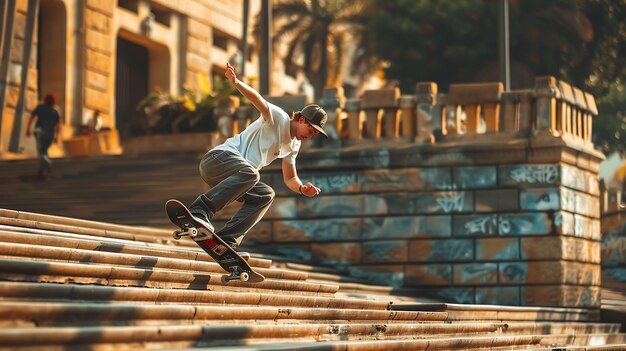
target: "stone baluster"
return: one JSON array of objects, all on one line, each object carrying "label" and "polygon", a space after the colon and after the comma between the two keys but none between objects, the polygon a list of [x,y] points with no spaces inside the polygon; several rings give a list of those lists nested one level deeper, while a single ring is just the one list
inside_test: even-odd
[{"label": "stone baluster", "polygon": [[589,109],[588,108],[584,93],[582,90],[576,87],[573,87],[574,96],[575,100],[575,107],[573,117],[573,132],[576,137],[584,141],[584,125],[583,121],[584,117]]},{"label": "stone baluster", "polygon": [[558,85],[561,94],[560,113],[561,119],[561,130],[564,134],[573,135],[573,117],[575,114],[575,108],[576,102],[572,86],[565,82],[559,80]]},{"label": "stone baluster", "polygon": [[536,78],[535,85],[536,107],[536,123],[535,128],[539,133],[546,132],[556,135],[560,131],[562,126],[558,124],[559,120],[557,117],[557,101],[560,97],[560,91],[557,86],[555,77],[548,76],[546,77],[540,77]]},{"label": "stone baluster", "polygon": [[598,116],[598,109],[596,104],[595,99],[590,93],[584,92],[584,95],[588,110],[586,112],[583,117],[583,139],[587,145],[592,145],[592,123],[593,117]]},{"label": "stone baluster", "polygon": [[443,135],[454,135],[458,134],[461,130],[461,118],[462,106],[450,102],[449,94],[440,94],[441,108],[441,130]]},{"label": "stone baluster", "polygon": [[392,138],[396,138],[399,134],[399,130],[398,107],[387,108],[383,109],[382,123],[384,123],[384,127],[382,130],[382,136]]},{"label": "stone baluster", "polygon": [[416,97],[412,95],[404,95],[399,98],[398,104],[401,112],[401,127],[402,125],[401,134],[402,137],[413,138],[416,134]]},{"label": "stone baluster", "polygon": [[[485,127],[485,132],[495,132],[499,130],[499,114],[501,95],[503,91],[503,84],[499,83],[482,83],[460,84],[452,84],[446,98],[448,102],[447,107],[450,118],[451,116],[448,105],[454,108],[456,128],[457,133],[462,132],[460,117],[463,109],[465,110],[465,125],[467,133],[476,133],[480,131],[481,115],[484,119]],[[449,133],[451,128],[448,128]]]},{"label": "stone baluster", "polygon": [[[431,137],[435,128],[439,128],[441,131],[441,114],[436,114],[437,92],[437,84],[433,82],[421,82],[416,84],[416,105],[417,119],[416,134],[417,132],[416,143],[431,142]],[[440,118],[435,118],[436,115]]]},{"label": "stone baluster", "polygon": [[360,116],[361,109],[360,104],[360,100],[356,99],[347,99],[343,110],[347,113],[348,126],[349,130],[349,139],[354,140],[358,140],[362,139],[362,126]]},{"label": "stone baluster", "polygon": [[382,108],[384,110],[385,130],[384,136],[389,137],[393,137],[397,136],[398,129],[397,122],[397,102],[400,96],[400,91],[397,87],[392,89],[368,90],[363,93],[361,100],[361,109],[366,113],[366,125],[365,136],[368,138],[380,138],[382,129],[380,111]]}]

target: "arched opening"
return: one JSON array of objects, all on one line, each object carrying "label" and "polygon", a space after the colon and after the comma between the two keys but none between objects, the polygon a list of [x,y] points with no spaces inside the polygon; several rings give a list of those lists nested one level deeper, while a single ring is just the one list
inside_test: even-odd
[{"label": "arched opening", "polygon": [[[63,1],[57,0],[46,0],[41,2],[38,19],[37,42],[37,82],[39,97],[40,98],[49,93],[55,94],[58,100],[58,104],[62,109],[62,115],[66,114],[66,81],[67,77],[66,66],[66,55],[67,45],[66,41],[67,21],[67,12]],[[69,124],[69,120],[66,115],[64,119]]]},{"label": "arched opening", "polygon": [[144,111],[137,109],[138,103],[157,87],[166,92],[170,92],[170,64],[169,51],[165,46],[157,44],[143,37],[121,30],[117,38],[116,61],[115,96],[115,111],[116,127],[119,131],[122,138],[149,134],[148,122]]}]

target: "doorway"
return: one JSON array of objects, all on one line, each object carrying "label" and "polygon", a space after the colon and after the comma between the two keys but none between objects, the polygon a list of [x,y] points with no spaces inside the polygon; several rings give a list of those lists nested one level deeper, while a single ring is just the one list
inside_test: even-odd
[{"label": "doorway", "polygon": [[57,103],[62,109],[61,113],[65,121],[69,122],[66,107],[66,52],[67,48],[66,39],[66,32],[67,14],[65,6],[63,2],[59,0],[52,0],[50,1],[42,1],[38,17],[37,44],[37,85],[40,99],[48,93],[54,94],[57,98]]},{"label": "doorway", "polygon": [[143,135],[147,134],[147,119],[144,111],[137,109],[138,103],[147,96],[149,89],[149,81],[150,63],[149,52],[147,48],[143,46],[120,37],[117,39],[116,62],[115,95],[116,101],[115,114],[116,126],[119,131],[121,138]]}]

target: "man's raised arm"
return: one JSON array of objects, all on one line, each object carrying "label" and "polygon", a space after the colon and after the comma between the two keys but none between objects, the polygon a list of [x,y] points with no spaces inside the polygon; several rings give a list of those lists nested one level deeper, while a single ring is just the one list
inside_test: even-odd
[{"label": "man's raised arm", "polygon": [[270,113],[269,108],[266,101],[256,90],[240,80],[237,77],[233,67],[227,62],[227,68],[225,72],[225,76],[233,85],[245,98],[249,100],[252,105],[260,112],[262,116],[265,121],[269,121],[270,117]]}]

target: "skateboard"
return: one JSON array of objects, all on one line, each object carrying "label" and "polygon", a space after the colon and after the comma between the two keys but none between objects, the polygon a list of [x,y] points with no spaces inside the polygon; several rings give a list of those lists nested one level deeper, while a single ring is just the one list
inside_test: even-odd
[{"label": "skateboard", "polygon": [[240,256],[237,252],[200,222],[195,220],[185,205],[177,200],[171,199],[166,202],[165,208],[171,222],[181,229],[173,232],[173,237],[177,240],[184,236],[188,236],[192,239],[224,269],[230,275],[223,275],[221,279],[224,284],[234,280],[239,280],[245,282],[260,282],[264,280],[264,276],[254,271],[247,261]]}]

